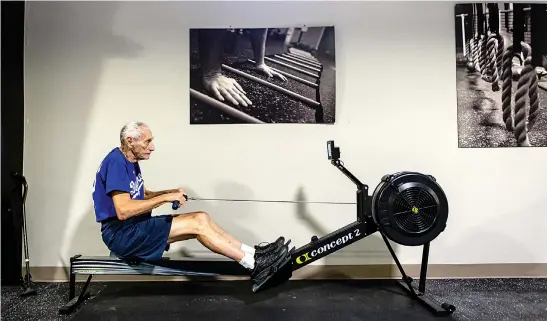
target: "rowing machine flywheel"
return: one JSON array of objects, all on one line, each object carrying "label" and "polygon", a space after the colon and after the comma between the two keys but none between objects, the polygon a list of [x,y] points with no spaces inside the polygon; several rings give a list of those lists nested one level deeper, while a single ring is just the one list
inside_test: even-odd
[{"label": "rowing machine flywheel", "polygon": [[398,244],[409,246],[416,246],[423,245],[435,239],[445,229],[448,216],[448,204],[446,195],[433,176],[407,171],[384,176],[372,194],[372,216],[380,231],[389,239]]}]

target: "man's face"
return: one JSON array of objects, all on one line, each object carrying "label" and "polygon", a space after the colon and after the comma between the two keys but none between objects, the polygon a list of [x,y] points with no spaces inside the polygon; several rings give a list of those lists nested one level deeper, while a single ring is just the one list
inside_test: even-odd
[{"label": "man's face", "polygon": [[133,154],[137,160],[148,160],[152,152],[155,148],[153,141],[154,138],[149,128],[145,127],[141,127],[141,136],[139,140],[135,140],[128,138],[129,145]]}]

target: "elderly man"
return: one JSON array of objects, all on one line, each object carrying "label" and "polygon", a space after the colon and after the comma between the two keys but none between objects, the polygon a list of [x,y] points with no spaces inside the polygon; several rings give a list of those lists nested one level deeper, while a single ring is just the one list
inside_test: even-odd
[{"label": "elderly man", "polygon": [[93,198],[96,221],[101,223],[102,238],[107,247],[116,255],[123,258],[138,258],[146,260],[159,260],[167,247],[171,243],[195,238],[208,249],[238,262],[249,271],[249,275],[255,283],[259,283],[269,276],[269,268],[281,264],[288,254],[288,244],[283,237],[279,237],[275,242],[263,245],[250,246],[243,243],[223,230],[204,212],[194,212],[181,215],[166,215],[152,216],[152,210],[166,203],[178,201],[182,204],[186,201],[183,189],[176,189],[154,192],[145,188],[139,161],[148,160],[155,148],[150,128],[142,122],[131,122],[123,126],[120,133],[121,146],[112,149],[102,161],[96,175],[93,191]]}]

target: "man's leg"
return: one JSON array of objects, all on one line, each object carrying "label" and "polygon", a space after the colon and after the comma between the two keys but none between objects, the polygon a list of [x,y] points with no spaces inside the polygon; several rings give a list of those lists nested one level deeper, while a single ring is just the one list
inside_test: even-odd
[{"label": "man's leg", "polygon": [[239,240],[234,237],[227,232],[223,230],[212,220],[211,219],[208,223],[210,224],[211,228],[224,237],[229,240],[231,244],[234,244],[237,248],[241,248],[241,247],[243,243]]},{"label": "man's leg", "polygon": [[212,251],[230,258],[238,262],[243,266],[251,271],[253,276],[257,275],[265,268],[275,263],[285,255],[288,250],[288,246],[284,244],[284,239],[281,237],[269,247],[267,251],[260,251],[256,256],[253,248],[245,245],[234,237],[225,232],[213,222],[209,215],[203,212],[195,212],[176,216],[174,216],[168,240],[169,244],[178,241],[196,238],[199,242]]},{"label": "man's leg", "polygon": [[232,237],[227,237],[213,228],[212,220],[206,213],[200,212],[194,212],[186,214],[174,216],[168,240],[169,243],[195,238],[206,247],[215,253],[223,255],[240,262],[246,254],[241,248],[241,242]]},{"label": "man's leg", "polygon": [[234,245],[242,250],[247,253],[255,254],[257,250],[260,252],[268,251],[269,250],[280,246],[284,244],[285,239],[283,237],[279,237],[275,242],[271,243],[266,243],[263,245],[258,245],[254,247],[248,245],[243,243],[227,232],[222,229],[212,220],[210,220],[209,223],[214,230],[223,236],[230,241]]},{"label": "man's leg", "polygon": [[[280,243],[284,243],[284,239],[285,238],[281,237],[273,243],[275,244],[270,243],[266,243],[266,245],[260,245],[256,247],[256,248],[243,243],[230,234],[219,227],[213,220],[209,220],[208,222],[213,230],[220,234],[236,247],[242,250],[247,253],[255,254],[257,247],[259,251],[268,250],[275,246],[281,245]],[[170,239],[170,243],[174,242],[179,241],[196,238],[196,235],[187,234],[189,235],[182,235],[171,241]],[[195,213],[189,213],[192,214],[197,214]],[[188,215],[186,214],[180,214],[183,215]],[[173,215],[176,217],[177,215]]]}]

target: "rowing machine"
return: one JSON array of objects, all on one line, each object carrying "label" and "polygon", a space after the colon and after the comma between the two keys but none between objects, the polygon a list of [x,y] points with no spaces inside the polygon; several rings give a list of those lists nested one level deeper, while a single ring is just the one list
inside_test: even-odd
[{"label": "rowing machine", "polygon": [[[402,276],[402,280],[397,282],[412,298],[417,300],[436,316],[447,316],[452,314],[456,309],[453,305],[439,302],[425,294],[425,286],[430,243],[445,229],[448,216],[448,208],[447,199],[442,189],[436,182],[435,177],[415,172],[400,172],[390,175],[385,175],[374,191],[371,198],[368,192],[368,186],[362,183],[345,167],[340,159],[340,148],[335,146],[333,141],[327,141],[328,160],[357,186],[357,220],[354,222],[320,238],[313,236],[311,242],[297,249],[291,253],[291,260],[286,265],[276,269],[275,273],[270,276],[271,280],[264,284],[263,288],[269,287],[290,279],[293,272],[307,265],[354,243],[376,232],[380,233]],[[406,274],[388,239],[398,244],[410,246],[423,246],[422,258],[419,283],[417,288],[413,283],[413,279]],[[254,286],[253,291],[262,290],[258,287]]]},{"label": "rowing machine", "polygon": [[[452,314],[455,310],[454,305],[439,302],[425,295],[425,285],[430,242],[436,238],[445,228],[448,215],[448,206],[445,194],[432,176],[413,172],[402,172],[384,176],[371,197],[368,192],[368,186],[362,183],[345,167],[340,159],[340,149],[334,145],[334,141],[327,141],[328,159],[357,186],[357,221],[320,238],[313,236],[311,242],[297,249],[293,249],[284,264],[273,268],[268,279],[261,284],[252,286],[254,293],[292,278],[292,272],[360,240],[376,232],[380,233],[402,275],[402,279],[397,282],[412,298],[417,300],[430,310],[435,316],[444,316]],[[222,260],[216,261],[176,260],[163,259],[158,262],[148,262],[125,260],[114,257],[84,257],[77,255],[70,259],[70,279],[69,302],[60,309],[60,313],[68,313],[90,296],[86,291],[93,274],[101,274],[180,275],[217,276],[226,275],[248,275],[247,271],[237,262]],[[404,271],[388,239],[401,245],[416,246],[423,245],[422,261],[418,288],[413,285],[413,281]],[[75,298],[75,279],[78,274],[90,275],[79,296]],[[179,202],[173,202],[173,210],[180,206]]]}]

